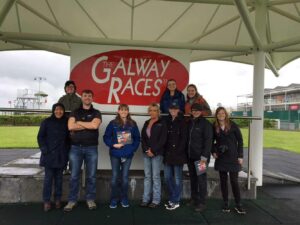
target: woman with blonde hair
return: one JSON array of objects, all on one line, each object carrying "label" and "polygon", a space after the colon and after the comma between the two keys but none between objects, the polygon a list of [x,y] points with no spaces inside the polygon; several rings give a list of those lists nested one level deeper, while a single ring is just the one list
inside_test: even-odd
[{"label": "woman with blonde hair", "polygon": [[164,146],[166,142],[167,138],[167,127],[165,122],[160,117],[160,112],[158,104],[154,103],[151,103],[148,108],[150,119],[146,121],[142,129],[141,135],[142,139],[142,147],[144,158],[144,171],[145,175],[144,182],[144,190],[142,202],[139,206],[144,207],[156,208],[160,204],[161,198],[161,182],[160,173],[162,162],[164,150]]},{"label": "woman with blonde hair", "polygon": [[243,162],[243,140],[241,132],[238,126],[234,122],[229,119],[229,115],[224,107],[218,107],[215,114],[214,131],[214,147],[212,151],[212,154],[215,159],[215,170],[219,171],[220,180],[221,186],[221,190],[224,203],[222,210],[224,212],[230,212],[229,204],[228,199],[228,183],[227,181],[229,172],[230,181],[235,202],[235,211],[240,214],[246,214],[245,210],[242,208],[241,203],[240,192],[238,182],[238,174],[241,169],[241,166]]}]

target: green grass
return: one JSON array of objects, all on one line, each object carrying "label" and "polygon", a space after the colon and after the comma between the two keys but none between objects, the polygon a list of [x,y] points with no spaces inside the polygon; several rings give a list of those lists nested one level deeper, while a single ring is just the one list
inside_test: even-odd
[{"label": "green grass", "polygon": [[[0,148],[36,148],[38,147],[36,139],[39,127],[27,127],[10,126],[6,127],[0,127]],[[300,153],[300,132],[294,131],[269,130],[268,130],[264,130],[264,148],[272,148],[285,150]],[[242,132],[244,140],[244,146],[247,147],[248,145],[248,129],[244,128]]]},{"label": "green grass", "polygon": [[[291,131],[273,130],[265,129],[264,132],[264,148],[268,148],[279,149],[285,150],[298,153],[300,154],[300,132],[298,131]],[[247,147],[248,145],[248,129],[244,128],[245,129],[241,129],[244,141],[244,146]]]},{"label": "green grass", "polygon": [[39,128],[39,127],[26,126],[22,127],[14,126],[6,126],[4,127],[0,127],[0,148],[36,148],[38,147],[37,140],[37,135]]}]

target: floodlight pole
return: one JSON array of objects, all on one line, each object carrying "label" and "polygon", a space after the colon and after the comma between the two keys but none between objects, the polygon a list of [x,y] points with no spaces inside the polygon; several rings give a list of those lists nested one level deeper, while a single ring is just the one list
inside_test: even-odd
[{"label": "floodlight pole", "polygon": [[38,81],[38,96],[37,94],[38,100],[38,109],[40,109],[40,103],[41,105],[40,99],[41,95],[40,88],[42,80],[46,80],[46,78],[44,77],[36,77],[33,79]]}]

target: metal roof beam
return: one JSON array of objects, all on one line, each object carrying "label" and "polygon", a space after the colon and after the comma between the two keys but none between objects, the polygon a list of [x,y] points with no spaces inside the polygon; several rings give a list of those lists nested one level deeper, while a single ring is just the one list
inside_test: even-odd
[{"label": "metal roof beam", "polygon": [[287,12],[276,7],[270,6],[272,7],[269,7],[270,10],[279,14],[282,16],[286,17],[290,19],[299,23],[300,23],[300,17],[295,16]]},{"label": "metal roof beam", "polygon": [[269,54],[265,54],[266,63],[269,68],[273,73],[276,77],[279,77],[279,73],[276,67],[273,63],[270,55]]},{"label": "metal roof beam", "polygon": [[245,1],[241,0],[234,0],[234,1],[242,19],[254,44],[258,49],[262,49],[263,48],[262,43],[258,35],[254,26],[251,22],[250,18],[250,14],[247,8]]},{"label": "metal roof beam", "polygon": [[38,17],[40,18],[51,25],[59,30],[64,33],[68,35],[72,35],[71,33],[62,27],[58,25],[45,16],[23,2],[24,1],[19,0],[17,3],[26,9],[34,14]]},{"label": "metal roof beam", "polygon": [[252,52],[248,52],[244,51],[246,52],[242,52],[226,53],[222,53],[209,56],[210,55],[205,56],[201,56],[199,57],[195,56],[190,58],[190,61],[193,62],[200,61],[211,60],[215,60],[227,58],[237,56],[252,54],[250,53]]},{"label": "metal roof beam", "polygon": [[15,2],[17,0],[7,0],[3,7],[1,8],[0,13],[0,28],[5,19],[11,8]]},{"label": "metal roof beam", "polygon": [[252,46],[238,46],[228,45],[206,44],[199,44],[176,42],[156,42],[152,41],[132,40],[115,39],[95,38],[84,37],[72,36],[65,36],[42,34],[24,33],[4,32],[0,32],[0,39],[20,40],[43,41],[71,43],[91,44],[108,45],[131,46],[134,47],[149,47],[181,49],[198,50],[218,51],[233,52],[252,51]]},{"label": "metal roof beam", "polygon": [[269,1],[268,5],[274,6],[275,5],[289,4],[294,3],[300,3],[300,0],[272,0],[274,1]]},{"label": "metal roof beam", "polygon": [[60,54],[66,55],[70,55],[70,51],[55,47],[42,44],[38,43],[34,43],[26,41],[12,40],[4,40],[10,43],[16,44],[24,46],[33,48],[33,50],[37,50],[35,49],[49,51],[54,52]]},{"label": "metal roof beam", "polygon": [[184,2],[197,3],[212,4],[230,5],[234,5],[232,1],[233,0],[161,0],[163,1],[178,2]]},{"label": "metal roof beam", "polygon": [[267,51],[271,51],[286,47],[288,47],[294,45],[300,44],[300,36],[296,37],[293,38],[289,39],[288,39],[281,41],[269,44],[265,46],[264,45],[264,50]]}]

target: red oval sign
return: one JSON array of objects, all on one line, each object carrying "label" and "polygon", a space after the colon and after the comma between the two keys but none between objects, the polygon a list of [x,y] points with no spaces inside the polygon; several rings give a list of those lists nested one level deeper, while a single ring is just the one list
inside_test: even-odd
[{"label": "red oval sign", "polygon": [[188,83],[189,75],[187,69],[178,61],[166,55],[151,51],[139,50],[117,50],[102,53],[90,57],[82,61],[74,67],[71,73],[70,79],[76,82],[77,92],[80,93],[85,89],[90,89],[95,93],[94,102],[101,104],[115,104],[124,103],[130,105],[147,105],[153,102],[159,102],[164,90],[168,79],[175,79],[179,90],[183,90]]}]

